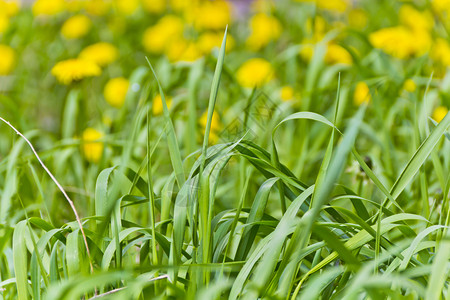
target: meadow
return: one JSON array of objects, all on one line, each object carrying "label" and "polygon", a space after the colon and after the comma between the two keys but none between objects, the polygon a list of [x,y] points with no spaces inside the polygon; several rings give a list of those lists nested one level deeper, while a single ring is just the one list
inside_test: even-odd
[{"label": "meadow", "polygon": [[191,0],[37,0],[28,5],[17,0],[0,0],[0,299],[366,299],[450,299],[450,56],[450,0],[379,1],[315,0]]}]

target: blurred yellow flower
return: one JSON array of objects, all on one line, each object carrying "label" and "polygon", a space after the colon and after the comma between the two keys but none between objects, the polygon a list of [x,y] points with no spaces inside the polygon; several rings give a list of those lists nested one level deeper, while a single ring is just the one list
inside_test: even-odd
[{"label": "blurred yellow flower", "polygon": [[11,73],[14,67],[16,59],[16,55],[14,50],[10,47],[5,45],[0,45],[0,75],[7,75]]},{"label": "blurred yellow flower", "polygon": [[17,0],[0,0],[0,15],[7,16],[5,17],[10,17],[15,15],[19,12],[20,6],[20,2]]},{"label": "blurred yellow flower", "polygon": [[118,11],[119,12],[125,15],[130,15],[134,13],[137,9],[139,6],[139,0],[114,0],[115,7]]},{"label": "blurred yellow flower", "polygon": [[106,101],[112,106],[118,108],[122,107],[124,103],[128,90],[129,86],[129,82],[126,78],[120,77],[116,77],[118,78],[113,78],[108,81],[105,86],[103,93]]},{"label": "blurred yellow flower", "polygon": [[[152,103],[152,112],[154,116],[157,116],[163,113],[163,108],[162,99],[160,94],[158,94],[153,98]],[[172,104],[172,98],[170,97],[165,96],[165,98],[168,109],[170,109]]]},{"label": "blurred yellow flower", "polygon": [[102,16],[106,14],[109,11],[110,7],[110,2],[109,2],[102,0],[90,0],[85,3],[85,9],[89,14],[97,16]]},{"label": "blurred yellow flower", "polygon": [[[219,115],[216,111],[214,111],[212,116],[211,123],[211,132],[217,134],[220,130],[222,126],[221,123]],[[203,130],[207,129],[206,128],[208,115],[208,111],[206,110],[202,115],[200,119],[200,124]]]},{"label": "blurred yellow flower", "polygon": [[263,13],[258,13],[251,18],[250,23],[251,33],[246,42],[247,46],[253,50],[258,50],[265,46],[272,41],[278,39],[281,34],[281,25],[277,18],[267,15]]},{"label": "blurred yellow flower", "polygon": [[144,9],[148,12],[155,14],[160,14],[164,12],[166,8],[166,0],[142,0],[142,4]]},{"label": "blurred yellow flower", "polygon": [[82,59],[67,59],[69,60],[60,61],[52,68],[51,73],[62,83],[67,85],[73,82],[75,82],[87,77],[98,76],[101,74],[101,68],[96,64],[94,62]]},{"label": "blurred yellow flower", "polygon": [[167,48],[165,52],[166,55],[171,62],[180,62],[178,61],[192,62],[196,60],[202,56],[202,54],[195,43],[191,41],[188,41],[183,38],[179,38],[173,40]]},{"label": "blurred yellow flower", "polygon": [[372,45],[376,48],[381,49],[388,54],[401,59],[407,58],[413,55],[421,55],[428,51],[431,45],[431,37],[429,33],[423,30],[416,31],[412,31],[406,27],[402,26],[398,26],[396,27],[384,28],[370,34],[369,39]]},{"label": "blurred yellow flower", "polygon": [[340,64],[351,65],[353,61],[352,57],[348,51],[340,45],[334,44],[333,43],[328,45],[327,51],[324,59],[326,63],[331,64]]},{"label": "blurred yellow flower", "polygon": [[168,45],[169,47],[170,42],[179,38],[182,36],[184,27],[183,21],[179,17],[172,15],[166,15],[159,20],[158,23],[153,26],[148,28],[144,33],[143,38],[143,44],[146,51],[157,54],[162,54]]},{"label": "blurred yellow flower", "polygon": [[38,0],[34,2],[32,9],[34,15],[37,16],[45,15],[48,16],[57,14],[65,10],[65,5],[64,0]]},{"label": "blurred yellow flower", "polygon": [[[219,32],[205,32],[199,36],[197,43],[197,46],[201,52],[205,54],[209,54],[213,48],[218,47],[216,48],[220,48],[221,45],[223,40],[223,33]],[[233,38],[230,34],[227,34],[226,49],[226,51],[230,51],[234,46],[235,42]]]},{"label": "blurred yellow flower", "polygon": [[399,14],[400,18],[400,22],[414,31],[423,30],[430,30],[434,27],[434,23],[432,14],[428,11],[421,12],[415,9],[409,5],[403,5],[400,9]]},{"label": "blurred yellow flower", "polygon": [[116,47],[109,43],[103,42],[98,42],[100,43],[93,44],[85,48],[80,52],[79,57],[83,59],[91,61],[95,63],[101,67],[103,67],[111,63],[117,59],[119,55],[119,51]]},{"label": "blurred yellow flower", "polygon": [[411,79],[407,79],[404,83],[403,88],[404,89],[409,92],[413,92],[415,91],[417,87],[415,82]]},{"label": "blurred yellow flower", "polygon": [[252,88],[266,83],[272,79],[274,74],[273,68],[269,62],[264,59],[260,58],[252,58],[243,63],[237,71],[236,77],[239,84],[244,87]]},{"label": "blurred yellow flower", "polygon": [[318,8],[324,9],[337,12],[345,12],[347,8],[349,5],[348,1],[340,0],[295,0],[298,2],[308,2],[315,3]]},{"label": "blurred yellow flower", "polygon": [[217,0],[215,1],[204,1],[199,4],[194,10],[194,24],[197,28],[202,29],[224,29],[231,21],[231,8],[229,3],[225,1],[221,0]]},{"label": "blurred yellow flower", "polygon": [[431,3],[434,10],[439,13],[446,12],[450,12],[450,0],[432,0]]},{"label": "blurred yellow flower", "polygon": [[439,106],[433,111],[432,118],[437,122],[441,122],[444,118],[448,112],[448,108],[444,106]]},{"label": "blurred yellow flower", "polygon": [[5,33],[9,26],[9,18],[7,16],[3,15],[0,14],[0,34]]},{"label": "blurred yellow flower", "polygon": [[445,40],[441,38],[438,38],[434,43],[432,47],[430,55],[432,59],[438,62],[444,66],[450,66],[450,44]]},{"label": "blurred yellow flower", "polygon": [[283,86],[280,91],[280,98],[284,101],[288,101],[293,99],[294,95],[294,89],[290,86]]},{"label": "blurred yellow flower", "polygon": [[86,35],[89,31],[92,25],[91,21],[87,16],[83,15],[75,15],[66,20],[62,26],[61,30],[61,34],[67,39],[77,39],[82,37]]},{"label": "blurred yellow flower", "polygon": [[360,105],[364,103],[369,102],[371,99],[370,91],[369,88],[366,83],[361,81],[362,82],[358,82],[355,88],[353,100],[354,100],[354,104],[359,106]]},{"label": "blurred yellow flower", "polygon": [[83,131],[82,138],[82,145],[83,153],[87,161],[93,163],[98,163],[102,157],[104,146],[104,142],[97,141],[104,137],[103,133],[93,128],[88,128]]},{"label": "blurred yellow flower", "polygon": [[65,2],[65,6],[68,11],[73,12],[77,12],[81,11],[84,7],[86,1],[84,0],[66,0]]}]

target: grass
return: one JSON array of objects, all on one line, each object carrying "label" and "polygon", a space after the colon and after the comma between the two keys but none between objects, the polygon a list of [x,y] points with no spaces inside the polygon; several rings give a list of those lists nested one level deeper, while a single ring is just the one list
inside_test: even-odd
[{"label": "grass", "polygon": [[[11,150],[0,162],[0,299],[245,299],[450,299],[449,274],[450,249],[449,214],[450,171],[450,113],[439,123],[431,121],[426,113],[432,105],[425,100],[431,77],[422,103],[417,99],[400,99],[393,105],[386,105],[382,98],[390,96],[381,83],[371,102],[352,110],[346,101],[351,81],[336,74],[327,91],[318,89],[324,53],[317,51],[308,69],[304,86],[306,98],[300,111],[280,104],[263,126],[254,120],[262,116],[246,105],[264,97],[264,88],[240,92],[242,100],[230,106],[228,87],[236,82],[227,67],[226,30],[221,47],[212,61],[200,60],[188,66],[188,90],[184,98],[169,109],[164,78],[170,77],[164,63],[152,65],[152,58],[147,58],[149,68],[137,68],[130,80],[142,87],[138,94],[129,93],[117,124],[118,130],[105,136],[101,141],[106,145],[100,164],[85,164],[77,150],[81,142],[71,138],[76,131],[77,107],[78,90],[72,90],[67,99],[61,140],[51,148],[32,146],[48,138],[38,131],[21,132],[2,117],[3,123],[11,127]],[[217,143],[211,142],[213,113],[224,107],[231,108],[222,114],[224,120],[243,120],[244,129],[231,139],[223,133]],[[205,130],[198,139],[197,104],[208,110]],[[162,116],[153,116],[151,98],[160,93],[163,110]],[[329,104],[323,114],[316,111],[315,101],[323,98]],[[195,100],[209,92],[207,104]]]}]

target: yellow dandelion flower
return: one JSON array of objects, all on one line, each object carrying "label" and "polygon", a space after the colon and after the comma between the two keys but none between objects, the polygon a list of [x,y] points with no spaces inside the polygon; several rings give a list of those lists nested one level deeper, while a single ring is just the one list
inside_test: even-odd
[{"label": "yellow dandelion flower", "polygon": [[85,8],[86,12],[92,15],[98,16],[102,16],[109,12],[110,6],[110,2],[102,0],[90,0],[85,3]]},{"label": "yellow dandelion flower", "polygon": [[382,50],[388,54],[401,59],[407,58],[414,55],[421,55],[428,51],[431,45],[431,35],[426,31],[422,30],[416,31],[412,31],[406,27],[402,26],[398,26],[396,27],[384,28],[370,34],[369,39],[373,46]]},{"label": "yellow dandelion flower", "polygon": [[278,39],[281,34],[282,27],[278,19],[272,16],[267,15],[263,13],[258,13],[251,18],[250,23],[251,33],[249,37],[247,38],[246,43],[249,48],[256,51],[260,49],[268,44],[272,41]]},{"label": "yellow dandelion flower", "polygon": [[0,34],[5,33],[9,26],[9,18],[7,16],[3,15],[0,14]]},{"label": "yellow dandelion flower", "polygon": [[450,12],[450,0],[432,0],[431,3],[434,10],[439,13],[446,12]]},{"label": "yellow dandelion flower", "polygon": [[420,30],[430,30],[434,27],[434,23],[432,14],[428,11],[424,11],[422,12],[415,9],[409,5],[403,5],[400,9],[399,13],[400,19],[400,23],[406,26],[415,31]]},{"label": "yellow dandelion flower", "polygon": [[447,114],[448,112],[448,108],[444,106],[439,106],[433,111],[432,118],[437,122],[441,122]]},{"label": "yellow dandelion flower", "polygon": [[201,51],[199,50],[197,46],[194,42],[188,41],[183,38],[179,38],[174,40],[173,40],[167,48],[165,52],[166,56],[168,57],[171,62],[178,62],[183,61],[188,62],[192,62],[200,58],[202,55]]},{"label": "yellow dandelion flower", "polygon": [[119,51],[116,47],[109,43],[103,42],[93,44],[85,48],[80,52],[79,57],[83,59],[91,61],[95,63],[101,67],[103,67],[111,63],[117,59],[119,55]]},{"label": "yellow dandelion flower", "polygon": [[93,128],[88,128],[83,131],[82,137],[82,145],[83,153],[87,161],[93,163],[98,163],[102,157],[104,146],[104,142],[97,141],[104,137],[103,133]]},{"label": "yellow dandelion flower", "polygon": [[166,0],[142,0],[142,4],[144,9],[148,12],[154,14],[161,14],[165,11],[166,7]]},{"label": "yellow dandelion flower", "polygon": [[179,17],[172,15],[166,15],[158,21],[158,23],[153,26],[148,28],[144,33],[143,38],[143,44],[146,51],[157,54],[162,54],[171,41],[178,38],[182,36],[183,31],[184,27],[183,21]]},{"label": "yellow dandelion flower", "polygon": [[37,16],[48,16],[55,15],[64,11],[65,7],[65,3],[64,0],[38,0],[34,2],[32,9],[34,15]]},{"label": "yellow dandelion flower", "polygon": [[439,38],[434,43],[432,47],[430,55],[432,59],[441,64],[444,66],[450,66],[450,45],[446,40]]},{"label": "yellow dandelion flower", "polygon": [[267,61],[261,58],[252,58],[243,63],[239,69],[238,69],[236,77],[239,84],[244,87],[252,88],[266,83],[270,81],[273,77],[274,72],[270,62]]},{"label": "yellow dandelion flower", "polygon": [[139,0],[114,0],[115,8],[116,6],[117,11],[125,15],[130,15],[134,13],[137,9],[139,6]]},{"label": "yellow dandelion flower", "polygon": [[[219,114],[215,111],[214,111],[212,116],[211,123],[211,132],[216,133],[218,133],[222,127]],[[206,110],[202,115],[199,121],[202,128],[204,131],[206,128],[208,115],[208,111]]]},{"label": "yellow dandelion flower", "polygon": [[415,82],[411,79],[407,79],[404,83],[403,85],[403,89],[409,92],[414,92],[416,90],[417,86]]},{"label": "yellow dandelion flower", "polygon": [[339,45],[335,44],[332,44],[328,45],[327,51],[324,59],[326,63],[331,64],[340,64],[351,65],[353,61],[352,57],[348,51],[346,49]]},{"label": "yellow dandelion flower", "polygon": [[193,12],[194,16],[194,24],[197,28],[202,29],[213,29],[215,30],[220,29],[224,29],[231,21],[231,8],[229,3],[225,1],[221,0],[217,0],[215,1],[205,1],[195,8]]},{"label": "yellow dandelion flower", "polygon": [[118,78],[113,78],[109,80],[106,84],[104,88],[104,92],[103,93],[106,101],[112,106],[118,108],[122,107],[125,101],[129,86],[129,82],[126,78],[120,77],[116,77]]},{"label": "yellow dandelion flower", "polygon": [[368,85],[364,82],[358,82],[355,88],[353,100],[354,100],[354,104],[359,106],[360,105],[364,103],[369,102],[371,99],[370,91]]},{"label": "yellow dandelion flower", "polygon": [[11,73],[14,67],[16,60],[16,56],[15,52],[11,47],[4,45],[0,45],[0,75],[7,75]]},{"label": "yellow dandelion flower", "polygon": [[280,96],[281,100],[286,101],[292,100],[294,96],[294,89],[290,86],[283,86],[280,91]]},{"label": "yellow dandelion flower", "polygon": [[77,12],[81,11],[84,7],[85,3],[85,0],[66,0],[65,2],[65,6],[68,11],[73,12]]},{"label": "yellow dandelion flower", "polygon": [[[162,114],[163,112],[163,108],[162,99],[160,94],[158,94],[153,98],[152,103],[152,112],[154,116],[157,116]],[[168,109],[170,109],[172,104],[172,98],[170,97],[165,96],[166,102]]]},{"label": "yellow dandelion flower", "polygon": [[[205,54],[209,54],[210,53],[212,49],[217,48],[215,47],[220,48],[223,39],[223,35],[221,32],[215,33],[217,32],[205,32],[199,36],[197,43],[197,46],[200,51]],[[226,49],[227,52],[231,50],[234,46],[235,42],[233,38],[230,34],[227,34]]]},{"label": "yellow dandelion flower", "polygon": [[332,11],[337,12],[341,12],[339,13],[345,12],[349,5],[348,1],[340,0],[295,0],[298,2],[306,2],[315,3],[317,7],[323,9]]},{"label": "yellow dandelion flower", "polygon": [[92,25],[91,21],[87,16],[83,15],[75,15],[66,20],[62,26],[61,30],[61,34],[67,39],[77,39],[82,37],[86,35],[89,31]]},{"label": "yellow dandelion flower", "polygon": [[62,83],[67,85],[73,82],[75,82],[87,77],[98,76],[101,74],[101,70],[99,66],[91,61],[86,60],[82,59],[70,59],[58,62],[51,70],[52,74]]},{"label": "yellow dandelion flower", "polygon": [[19,12],[20,6],[20,2],[17,0],[0,0],[0,15],[5,15],[3,16],[11,17],[15,15]]}]

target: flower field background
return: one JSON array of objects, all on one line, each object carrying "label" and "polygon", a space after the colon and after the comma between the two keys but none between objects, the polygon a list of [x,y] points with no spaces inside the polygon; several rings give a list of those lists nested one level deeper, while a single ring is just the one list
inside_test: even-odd
[{"label": "flower field background", "polygon": [[428,299],[450,299],[450,131],[450,0],[415,1],[277,0],[234,1],[140,0],[39,0],[27,4],[12,0],[0,0],[0,299]]}]

